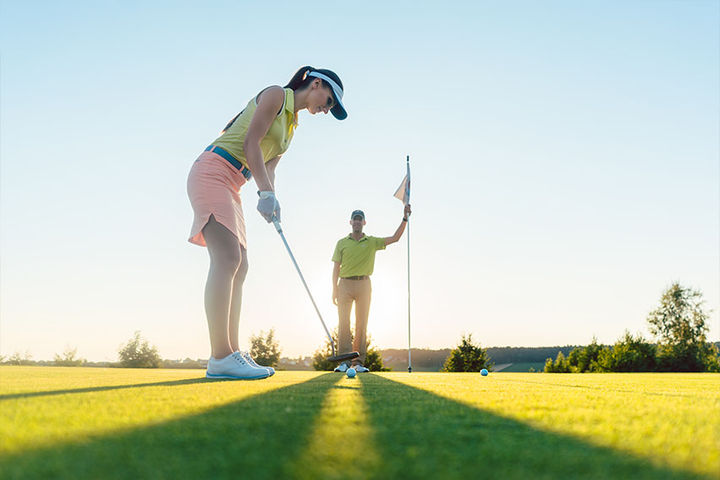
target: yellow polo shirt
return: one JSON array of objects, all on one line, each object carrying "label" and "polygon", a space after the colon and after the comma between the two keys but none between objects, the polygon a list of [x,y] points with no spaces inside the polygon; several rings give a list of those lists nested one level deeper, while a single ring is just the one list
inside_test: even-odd
[{"label": "yellow polo shirt", "polygon": [[351,234],[338,241],[332,258],[332,262],[338,262],[341,264],[340,271],[340,278],[355,276],[371,275],[373,273],[375,256],[376,251],[385,249],[385,242],[383,238],[364,235],[360,240],[355,240]]},{"label": "yellow polo shirt", "polygon": [[[294,90],[285,87],[285,98],[283,106],[271,125],[267,133],[260,141],[260,146],[265,164],[275,157],[281,155],[288,149],[297,125],[294,109]],[[257,107],[257,96],[250,100],[245,108],[237,117],[229,128],[211,144],[223,148],[246,167],[248,166],[244,150],[244,141],[251,121]]]}]

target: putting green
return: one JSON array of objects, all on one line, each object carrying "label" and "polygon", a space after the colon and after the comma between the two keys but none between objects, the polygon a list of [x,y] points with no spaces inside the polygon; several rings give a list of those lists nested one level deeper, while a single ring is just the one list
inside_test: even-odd
[{"label": "putting green", "polygon": [[478,374],[406,373],[359,374],[355,379],[325,372],[282,372],[262,381],[207,381],[199,370],[154,370],[2,366],[0,370],[0,478],[329,478],[717,478],[720,471],[720,374],[546,374],[492,373],[486,378]]}]

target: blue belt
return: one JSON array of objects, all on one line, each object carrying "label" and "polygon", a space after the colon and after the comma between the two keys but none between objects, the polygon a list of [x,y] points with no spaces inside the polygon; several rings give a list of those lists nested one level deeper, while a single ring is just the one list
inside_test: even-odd
[{"label": "blue belt", "polygon": [[222,148],[218,146],[210,145],[204,150],[210,152],[215,153],[222,157],[226,160],[237,169],[238,169],[243,176],[248,180],[250,180],[252,176],[251,171],[247,168],[240,162],[228,152]]}]

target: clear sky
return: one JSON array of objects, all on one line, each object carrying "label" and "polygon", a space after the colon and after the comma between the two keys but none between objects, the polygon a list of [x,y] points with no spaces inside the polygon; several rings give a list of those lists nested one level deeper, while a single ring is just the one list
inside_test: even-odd
[{"label": "clear sky", "polygon": [[[347,121],[302,112],[293,143],[278,167],[276,184],[285,233],[328,324],[337,325],[331,294],[332,251],[337,240],[351,231],[347,218],[355,208],[366,210],[368,235],[391,236],[401,220],[402,204],[391,196],[405,173],[405,156],[410,154],[413,173],[411,247],[413,347],[450,348],[467,332],[485,346],[537,346],[616,341],[626,329],[648,335],[646,316],[657,305],[662,291],[674,281],[703,291],[711,317],[711,340],[720,338],[719,4],[716,0],[659,1],[361,2],[65,2],[4,0],[0,7],[0,254],[0,355],[27,351],[36,359],[49,359],[71,346],[89,360],[116,360],[118,346],[139,330],[166,358],[205,357],[210,353],[202,299],[208,263],[206,250],[186,242],[193,217],[184,186],[191,163],[250,98],[267,85],[284,84],[303,64],[336,71],[346,86]],[[278,235],[256,212],[256,188],[253,182],[243,189],[250,255],[240,338],[274,327],[284,355],[309,355],[324,342],[324,333]],[[378,347],[400,349],[407,345],[406,238],[377,255],[369,331]]]}]

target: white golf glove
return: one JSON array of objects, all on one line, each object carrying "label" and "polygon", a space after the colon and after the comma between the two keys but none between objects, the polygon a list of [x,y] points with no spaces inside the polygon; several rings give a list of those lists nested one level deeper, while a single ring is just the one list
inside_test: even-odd
[{"label": "white golf glove", "polygon": [[274,216],[280,221],[280,207],[273,191],[258,191],[259,199],[257,209],[269,224]]}]

